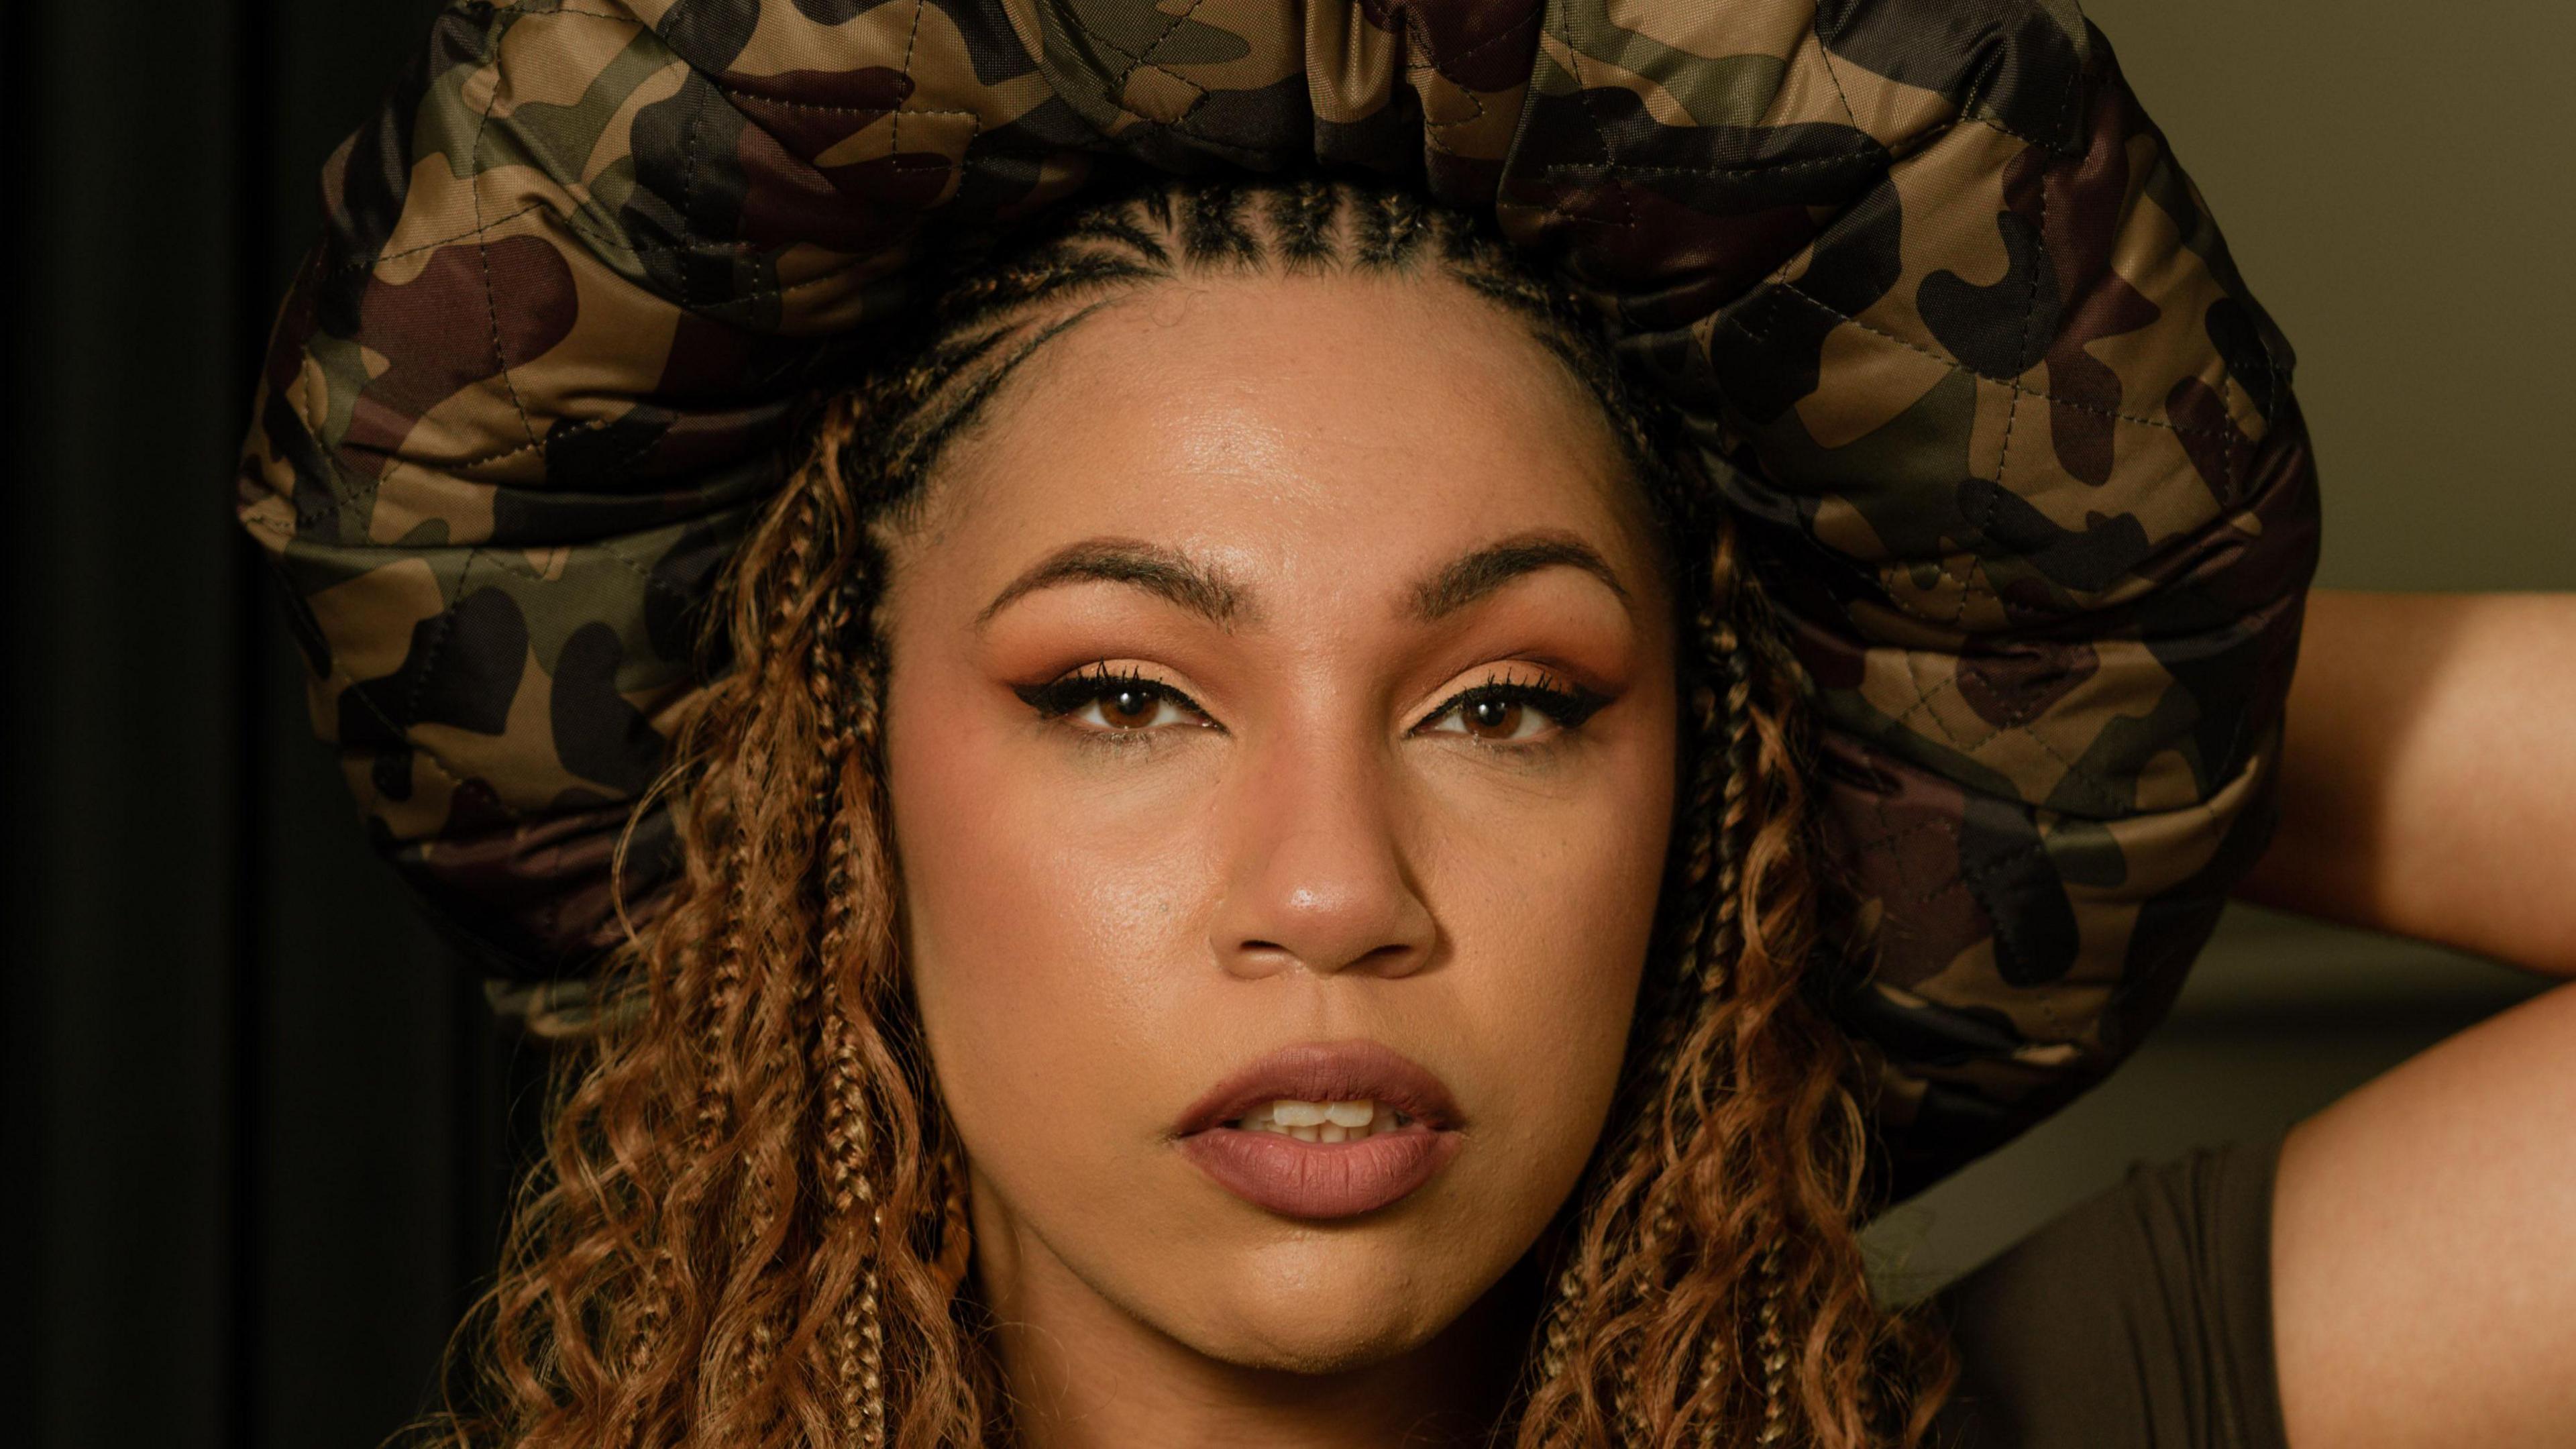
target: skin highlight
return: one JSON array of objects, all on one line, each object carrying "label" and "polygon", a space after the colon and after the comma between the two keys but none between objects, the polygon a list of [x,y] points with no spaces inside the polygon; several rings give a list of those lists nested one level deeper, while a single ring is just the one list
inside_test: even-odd
[{"label": "skin highlight", "polygon": [[[906,952],[939,1087],[972,1162],[977,1276],[1003,1328],[1004,1362],[1032,1444],[1182,1445],[1247,1434],[1275,1444],[1393,1444],[1428,1424],[1487,1422],[1504,1385],[1489,1316],[1470,1311],[1528,1251],[1591,1157],[1619,1075],[1670,830],[1676,709],[1670,610],[1647,521],[1595,405],[1513,322],[1443,283],[1326,276],[1168,286],[1096,313],[1019,369],[935,477],[927,524],[893,548],[886,764],[905,890]],[[1443,1077],[1468,1116],[1467,1146],[1444,1172],[1393,1208],[1326,1225],[1276,1218],[1222,1193],[1170,1148],[1169,1124],[1206,1085],[1273,1046],[1350,1037],[1390,1043]],[[1091,667],[1183,693],[1197,708],[1160,701],[1142,728],[1037,717],[1016,692]],[[1575,687],[1602,704],[1571,729],[1524,706],[1501,741],[1473,732],[1451,699],[1497,680]],[[1014,590],[1026,566],[1104,539],[1198,564],[1195,580],[1113,565]]]}]

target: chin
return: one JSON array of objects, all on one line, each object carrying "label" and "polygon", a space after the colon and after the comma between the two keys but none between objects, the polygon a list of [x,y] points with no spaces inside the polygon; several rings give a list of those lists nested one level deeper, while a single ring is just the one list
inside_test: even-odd
[{"label": "chin", "polygon": [[1440,1323],[1425,1324],[1404,1306],[1386,1303],[1381,1301],[1305,1303],[1272,1302],[1245,1306],[1252,1311],[1227,1316],[1223,1322],[1204,1325],[1205,1338],[1183,1337],[1188,1347],[1210,1359],[1237,1367],[1302,1375],[1326,1375],[1360,1369],[1403,1356],[1435,1336]]},{"label": "chin", "polygon": [[1204,1356],[1240,1367],[1312,1375],[1349,1371],[1392,1359],[1418,1349],[1463,1315],[1477,1296],[1474,1285],[1452,1282],[1448,1273],[1423,1274],[1416,1254],[1397,1251],[1393,1244],[1362,1245],[1339,1233],[1323,1233],[1265,1246],[1220,1275],[1229,1281],[1203,1284],[1186,1323],[1166,1324],[1165,1330]]}]

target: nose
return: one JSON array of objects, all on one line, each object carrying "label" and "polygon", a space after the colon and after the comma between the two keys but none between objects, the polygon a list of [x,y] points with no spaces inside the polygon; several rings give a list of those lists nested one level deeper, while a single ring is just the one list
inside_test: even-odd
[{"label": "nose", "polygon": [[1437,937],[1436,922],[1408,866],[1400,832],[1403,791],[1383,750],[1353,739],[1334,746],[1272,749],[1245,761],[1224,805],[1233,819],[1224,871],[1225,895],[1213,917],[1211,946],[1228,973],[1251,979],[1298,968],[1323,976],[1354,970],[1387,977],[1408,976],[1428,963]]}]

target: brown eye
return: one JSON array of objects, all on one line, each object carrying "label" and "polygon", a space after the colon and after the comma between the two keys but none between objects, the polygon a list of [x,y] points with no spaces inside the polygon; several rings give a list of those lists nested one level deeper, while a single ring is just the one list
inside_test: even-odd
[{"label": "brown eye", "polygon": [[1127,729],[1143,728],[1152,724],[1164,701],[1159,695],[1131,686],[1106,688],[1097,697],[1103,722],[1114,728]]},{"label": "brown eye", "polygon": [[1461,735],[1487,745],[1534,746],[1579,728],[1607,699],[1593,693],[1503,678],[1457,694],[1419,728],[1427,733]]},{"label": "brown eye", "polygon": [[1136,673],[1113,672],[1104,666],[1071,673],[1042,685],[1015,687],[1015,692],[1043,718],[1064,721],[1090,735],[1141,738],[1175,725],[1213,726],[1213,721],[1186,695],[1173,686]]},{"label": "brown eye", "polygon": [[1527,707],[1516,700],[1486,698],[1469,702],[1461,707],[1460,716],[1468,734],[1487,740],[1509,740],[1519,735]]}]

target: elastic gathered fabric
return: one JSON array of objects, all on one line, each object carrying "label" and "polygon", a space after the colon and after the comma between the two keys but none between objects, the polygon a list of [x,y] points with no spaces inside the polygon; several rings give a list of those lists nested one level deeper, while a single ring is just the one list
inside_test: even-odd
[{"label": "elastic gathered fabric", "polygon": [[[1442,204],[1479,211],[1613,318],[1626,359],[1684,410],[1777,602],[1823,723],[1818,787],[1834,852],[1864,903],[1868,974],[1837,993],[1838,1016],[1880,1059],[1893,1188],[1913,1187],[2006,1139],[2100,1077],[2162,1016],[2233,884],[2267,842],[2282,709],[2318,538],[2314,469],[2289,381],[2291,350],[2245,288],[2205,207],[2072,0],[1771,0],[1613,9],[1594,0],[1157,7],[1148,0],[472,0],[442,12],[410,71],[324,170],[325,229],[286,299],[239,470],[239,516],[286,576],[319,733],[338,748],[376,843],[445,923],[509,978],[576,980],[618,942],[610,857],[702,675],[697,608],[742,530],[780,483],[797,401],[865,347],[948,237],[1026,217],[1117,166],[1270,172],[1317,166],[1409,179]],[[673,868],[667,817],[648,808],[624,883],[639,923]]]}]

